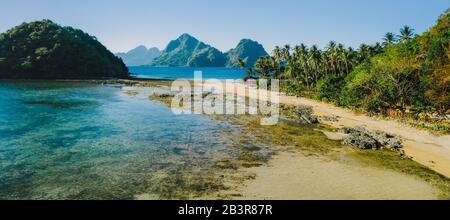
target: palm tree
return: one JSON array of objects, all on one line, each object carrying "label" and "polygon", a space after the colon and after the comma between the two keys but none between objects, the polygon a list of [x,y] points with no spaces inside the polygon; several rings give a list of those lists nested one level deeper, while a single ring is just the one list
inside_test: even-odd
[{"label": "palm tree", "polygon": [[383,39],[384,40],[384,44],[385,46],[390,45],[396,42],[396,36],[391,32],[387,32],[389,33],[386,33]]},{"label": "palm tree", "polygon": [[267,61],[268,57],[267,56],[263,56],[265,57],[262,57],[255,62],[255,68],[257,72],[258,75],[263,77],[263,78],[269,75],[268,67],[267,65]]},{"label": "palm tree", "polygon": [[237,67],[241,68],[241,69],[246,67],[246,64],[244,60],[240,58],[239,58],[236,65],[237,65]]},{"label": "palm tree", "polygon": [[365,44],[361,44],[358,50],[358,61],[361,63],[366,60],[370,58],[370,48],[369,46]]},{"label": "palm tree", "polygon": [[324,74],[327,75],[330,73],[329,63],[330,63],[328,54],[326,53],[328,52],[323,52],[321,55],[321,61],[322,59],[321,65],[321,69],[322,69]]},{"label": "palm tree", "polygon": [[321,59],[321,52],[316,45],[313,45],[310,50],[309,52],[309,56],[308,60],[314,75],[314,83],[317,83],[319,76],[319,71]]},{"label": "palm tree", "polygon": [[253,73],[254,73],[252,68],[248,68],[247,70],[247,74],[246,78],[247,80],[252,78],[253,77]]},{"label": "palm tree", "polygon": [[348,75],[350,70],[350,63],[352,58],[352,50],[350,47],[348,50],[344,49],[340,52],[340,59],[343,64],[343,69],[342,67],[341,73],[345,72],[346,75]]},{"label": "palm tree", "polygon": [[343,44],[339,43],[336,49],[337,63],[336,62],[337,66],[338,74],[340,74],[344,72],[346,68],[346,64],[345,49]]},{"label": "palm tree", "polygon": [[400,29],[400,33],[399,37],[401,41],[406,41],[410,39],[411,39],[414,34],[414,29],[413,29],[406,25],[405,25]]},{"label": "palm tree", "polygon": [[308,49],[306,45],[302,43],[296,48],[297,50],[297,61],[303,73],[303,77],[307,87],[308,89],[310,84],[309,81],[309,74],[308,58]]},{"label": "palm tree", "polygon": [[384,49],[382,45],[378,42],[372,47],[371,53],[372,51],[371,56],[374,56],[383,52]]},{"label": "palm tree", "polygon": [[279,46],[276,46],[273,51],[273,57],[276,62],[279,62],[280,61],[282,57],[281,50]]},{"label": "palm tree", "polygon": [[[273,71],[277,71],[275,69],[276,63],[274,59],[270,56],[264,56],[257,60],[256,64],[255,62],[255,67],[257,74],[263,78],[266,78],[272,76]],[[274,76],[277,77],[277,76],[278,75]]]},{"label": "palm tree", "polygon": [[347,75],[352,71],[355,65],[358,65],[356,58],[357,58],[357,53],[352,47],[348,47],[347,51],[346,49],[346,54],[348,65]]},{"label": "palm tree", "polygon": [[290,58],[291,54],[290,56],[290,45],[285,45],[283,49],[282,50],[281,55],[285,62],[287,62]]},{"label": "palm tree", "polygon": [[331,65],[331,70],[332,70],[334,75],[338,74],[337,73],[338,63],[338,52],[336,48],[336,42],[332,41],[330,41],[327,47],[327,54],[330,67]]},{"label": "palm tree", "polygon": [[276,46],[274,50],[273,51],[273,61],[276,63],[274,64],[275,70],[275,77],[277,77],[279,76],[281,71],[280,68],[282,56],[281,50],[279,46]]}]

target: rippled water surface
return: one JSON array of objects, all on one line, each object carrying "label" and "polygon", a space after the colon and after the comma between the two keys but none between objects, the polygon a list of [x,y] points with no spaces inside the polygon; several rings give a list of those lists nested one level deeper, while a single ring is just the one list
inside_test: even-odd
[{"label": "rippled water surface", "polygon": [[174,198],[179,190],[192,190],[195,194],[216,186],[202,182],[203,178],[214,176],[212,169],[214,158],[220,157],[230,142],[216,131],[231,129],[227,124],[214,121],[206,116],[190,115],[176,116],[165,106],[148,100],[145,96],[134,97],[125,94],[123,88],[118,85],[101,85],[85,82],[10,81],[0,82],[0,199],[133,199],[137,194],[148,193],[153,194],[158,198]]}]

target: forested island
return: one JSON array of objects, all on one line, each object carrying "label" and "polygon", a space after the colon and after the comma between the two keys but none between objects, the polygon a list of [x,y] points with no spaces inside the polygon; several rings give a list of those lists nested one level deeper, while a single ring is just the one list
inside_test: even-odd
[{"label": "forested island", "polygon": [[80,30],[69,27],[63,27],[49,20],[28,23],[24,23],[9,30],[5,33],[0,34],[0,78],[52,79],[93,78],[125,78],[129,76],[128,68],[124,64],[121,59],[117,57],[113,54],[94,37]]}]

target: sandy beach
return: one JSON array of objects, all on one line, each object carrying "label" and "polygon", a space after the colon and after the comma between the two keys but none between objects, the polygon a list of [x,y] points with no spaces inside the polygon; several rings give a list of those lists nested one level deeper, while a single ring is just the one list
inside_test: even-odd
[{"label": "sandy beach", "polygon": [[[379,119],[365,115],[366,114],[356,113],[348,109],[337,107],[331,104],[305,98],[298,97],[277,93],[270,93],[263,91],[258,99],[266,100],[270,100],[269,95],[275,95],[279,97],[279,103],[291,105],[308,105],[313,107],[314,113],[318,116],[337,116],[339,120],[337,122],[323,121],[320,122],[337,128],[348,127],[363,126],[369,130],[378,130],[398,135],[404,140],[404,149],[406,154],[414,160],[447,177],[450,178],[450,135],[436,135],[426,131],[411,127],[396,121],[391,120]],[[204,87],[217,87],[220,85],[214,84],[205,84]],[[226,87],[226,92],[233,93],[233,88]],[[235,84],[236,88],[246,87],[243,84]]]},{"label": "sandy beach", "polygon": [[247,183],[240,191],[244,199],[284,200],[288,199],[325,200],[400,200],[428,200],[437,199],[435,189],[426,182],[417,178],[405,175],[397,172],[361,165],[357,165],[342,161],[335,161],[320,157],[307,157],[297,153],[284,152],[278,155],[271,160],[267,166],[252,168],[247,170],[257,175],[255,179]]},{"label": "sandy beach", "polygon": [[[232,189],[220,193],[226,198],[255,200],[262,199],[273,199],[277,200],[292,199],[320,199],[381,200],[385,199],[392,200],[432,200],[441,198],[439,188],[424,178],[397,170],[365,163],[350,154],[354,151],[350,148],[343,148],[344,150],[335,154],[333,160],[329,156],[315,155],[311,156],[300,150],[282,150],[273,157],[268,163],[261,166],[239,169],[246,175],[255,177],[233,185]],[[312,106],[316,115],[321,116],[337,116],[338,122],[320,121],[335,128],[361,126],[371,130],[380,130],[401,136],[404,140],[406,154],[415,161],[448,178],[450,174],[450,150],[448,145],[450,136],[437,136],[426,131],[409,127],[398,122],[373,118],[325,103],[313,100],[284,95],[274,94],[279,96],[280,103],[291,105],[307,105]],[[339,133],[322,131],[330,140],[341,140],[343,136]],[[217,87],[217,84],[205,84],[204,87]],[[268,100],[267,96],[262,95],[259,99]],[[231,93],[234,89],[228,88],[226,92]],[[245,86],[240,83],[235,86]]]}]

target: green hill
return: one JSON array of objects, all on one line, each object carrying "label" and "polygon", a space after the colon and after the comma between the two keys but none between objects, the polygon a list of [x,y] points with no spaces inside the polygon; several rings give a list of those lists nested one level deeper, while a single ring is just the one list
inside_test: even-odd
[{"label": "green hill", "polygon": [[191,66],[200,67],[223,66],[224,64],[224,56],[221,52],[214,48],[200,41],[188,34],[182,34],[178,39],[171,41],[161,55],[154,60],[152,64],[154,66]]},{"label": "green hill", "polygon": [[268,55],[268,54],[265,50],[262,45],[255,41],[248,39],[244,39],[239,42],[239,43],[235,48],[226,53],[227,59],[226,66],[235,66],[238,62],[239,59],[243,60],[246,64],[246,67],[253,67],[256,61],[260,58]]},{"label": "green hill", "polygon": [[84,78],[99,78],[110,77],[119,78],[128,77],[129,73],[127,68],[123,62],[108,50],[94,37],[87,34],[80,30],[69,27],[62,27],[49,20],[28,23],[24,23],[9,30],[5,33],[0,34],[0,78],[28,78],[51,79]]},{"label": "green hill", "polygon": [[373,111],[382,111],[385,109],[396,109],[403,111],[410,109],[416,111],[436,111],[443,114],[449,113],[450,105],[450,14],[447,10],[439,19],[436,25],[426,32],[421,35],[409,38],[406,36],[397,43],[386,46],[385,52],[372,58],[370,62],[357,68],[354,72],[347,77],[342,98],[343,104],[349,105],[353,105]]},{"label": "green hill", "polygon": [[161,55],[154,60],[152,64],[154,66],[179,66],[202,67],[222,67],[226,66],[228,67],[235,66],[240,58],[247,63],[248,67],[252,67],[258,58],[268,55],[267,54],[263,47],[255,41],[245,39],[240,42],[237,47],[224,54],[217,49],[200,41],[188,34],[183,34],[178,39],[171,41]]},{"label": "green hill", "polygon": [[155,47],[147,49],[145,46],[139,46],[125,53],[116,53],[115,55],[121,58],[127,66],[136,66],[147,65],[153,62],[153,60],[157,57],[161,55],[161,51],[157,48]]},{"label": "green hill", "polygon": [[196,67],[222,67],[226,61],[226,58],[224,54],[215,48],[211,47],[209,47],[199,51],[191,56],[188,61],[187,66]]}]

